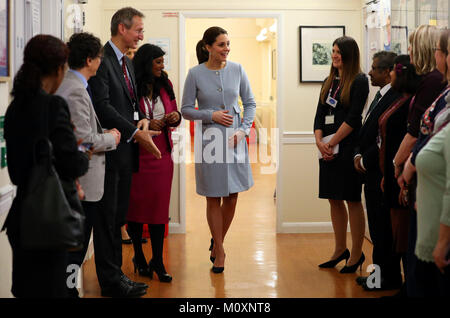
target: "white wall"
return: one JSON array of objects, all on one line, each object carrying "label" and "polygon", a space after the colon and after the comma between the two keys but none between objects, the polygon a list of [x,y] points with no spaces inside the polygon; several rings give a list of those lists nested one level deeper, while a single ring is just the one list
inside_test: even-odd
[{"label": "white wall", "polygon": [[[282,0],[278,1],[264,0],[230,0],[225,2],[214,0],[180,1],[176,0],[154,1],[137,0],[123,1],[114,0],[98,1],[90,1],[86,8],[88,14],[85,29],[101,37],[103,42],[109,39],[109,24],[111,16],[116,10],[125,6],[132,6],[146,14],[145,25],[145,38],[154,37],[169,37],[171,41],[171,60],[172,68],[169,72],[178,100],[181,100],[181,91],[179,85],[179,19],[176,13],[184,12],[211,12],[246,13],[251,14],[255,12],[278,13],[282,15],[283,23],[282,29],[283,39],[283,46],[278,48],[278,52],[282,52],[283,58],[281,70],[283,86],[278,94],[283,97],[279,112],[281,116],[278,121],[282,130],[280,134],[280,159],[278,185],[277,189],[279,215],[277,231],[283,232],[320,231],[326,230],[331,231],[328,202],[318,199],[318,164],[312,129],[315,112],[320,88],[320,84],[299,84],[299,39],[298,26],[303,25],[345,25],[347,35],[354,37],[363,50],[362,34],[363,36],[362,9],[363,3],[359,0],[334,0],[312,1]],[[180,202],[172,202],[171,217],[179,212]],[[174,191],[179,183],[179,166],[175,166]],[[175,13],[169,17],[164,13]],[[176,194],[171,200],[177,200]]]}]

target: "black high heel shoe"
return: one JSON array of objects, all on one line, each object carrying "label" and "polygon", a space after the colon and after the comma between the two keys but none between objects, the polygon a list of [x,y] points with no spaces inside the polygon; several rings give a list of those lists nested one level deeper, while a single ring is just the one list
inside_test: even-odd
[{"label": "black high heel shoe", "polygon": [[[218,274],[223,272],[224,271],[224,267],[218,267],[214,266],[214,262],[213,261],[213,266],[211,270],[215,273]],[[226,255],[227,254],[223,255],[226,256]],[[215,261],[215,258],[214,259]]]},{"label": "black high heel shoe", "polygon": [[222,273],[224,271],[224,267],[217,267],[213,266],[212,269],[213,272],[217,274]]},{"label": "black high heel shoe", "polygon": [[143,265],[136,262],[135,257],[134,258],[133,256],[132,261],[134,265],[134,272],[135,274],[137,270],[140,276],[144,276],[151,277],[151,272],[150,274],[149,267],[148,268],[147,264]]},{"label": "black high heel shoe", "polygon": [[152,280],[153,274],[154,271],[157,275],[160,281],[160,282],[164,282],[168,283],[172,281],[172,276],[169,275],[166,271],[163,264],[162,264],[159,266],[155,266],[151,259],[148,266],[150,274],[150,277]]},{"label": "black high heel shoe", "polygon": [[362,271],[362,266],[365,260],[365,256],[363,252],[358,262],[353,265],[349,266],[344,266],[340,271],[340,273],[353,273],[358,269],[356,268],[360,267],[360,271]]},{"label": "black high heel shoe", "polygon": [[345,259],[347,264],[347,262],[350,257],[350,253],[348,249],[346,249],[339,257],[334,260],[331,260],[322,264],[318,265],[321,268],[333,268],[340,262]]},{"label": "black high heel shoe", "polygon": [[[214,245],[214,241],[212,237],[211,239],[211,243],[209,249],[209,251],[212,251]],[[215,257],[211,256],[210,255],[210,260],[213,264],[215,260]]]}]

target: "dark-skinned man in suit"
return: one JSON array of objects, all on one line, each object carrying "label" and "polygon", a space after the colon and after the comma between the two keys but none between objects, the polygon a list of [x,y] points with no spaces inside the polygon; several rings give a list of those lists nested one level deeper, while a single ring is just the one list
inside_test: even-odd
[{"label": "dark-skinned man in suit", "polygon": [[396,54],[392,52],[381,51],[374,54],[373,61],[369,75],[373,86],[380,88],[370,105],[363,122],[358,139],[358,145],[355,151],[354,164],[356,169],[363,177],[366,206],[370,236],[373,244],[372,262],[379,266],[381,271],[380,276],[381,280],[378,285],[372,278],[370,284],[367,277],[359,277],[355,280],[367,291],[396,289],[401,287],[400,265],[393,256],[392,237],[392,232],[389,209],[383,203],[383,196],[381,186],[382,174],[379,163],[378,130],[378,119],[401,94],[391,89],[391,81],[390,74]]}]

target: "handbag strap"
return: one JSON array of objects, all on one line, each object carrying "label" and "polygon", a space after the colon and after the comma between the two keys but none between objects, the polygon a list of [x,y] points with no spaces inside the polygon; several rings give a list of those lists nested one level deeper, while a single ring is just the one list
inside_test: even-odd
[{"label": "handbag strap", "polygon": [[[53,151],[53,147],[51,142],[49,138],[49,102],[43,104],[41,113],[44,118],[43,119],[44,127],[43,134],[37,137],[34,142],[33,153],[33,160],[36,165],[42,158],[46,158],[48,166],[50,166],[54,160]],[[51,97],[49,94],[48,98],[50,99]]]}]

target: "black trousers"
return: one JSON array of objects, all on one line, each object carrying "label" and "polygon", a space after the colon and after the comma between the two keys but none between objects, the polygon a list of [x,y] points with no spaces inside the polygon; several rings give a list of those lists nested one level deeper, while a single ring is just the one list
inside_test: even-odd
[{"label": "black trousers", "polygon": [[104,194],[101,200],[97,202],[89,202],[83,201],[83,208],[86,215],[85,248],[80,251],[70,253],[69,260],[69,264],[76,264],[81,265],[85,257],[90,238],[90,234],[93,228],[93,238],[96,269],[98,280],[101,288],[104,289],[117,284],[123,274],[121,270],[122,262],[122,244],[120,227],[125,224],[125,220],[128,207],[130,190],[131,186],[132,172],[131,168],[120,170],[106,170],[104,188]]},{"label": "black trousers", "polygon": [[390,216],[390,210],[383,202],[383,194],[380,185],[382,176],[379,174],[368,174],[364,188],[369,230],[373,246],[373,252],[372,256],[374,264],[380,265],[382,278],[393,283],[402,282],[400,260],[398,256],[394,253],[393,244],[392,226]]},{"label": "black trousers", "polygon": [[416,285],[418,290],[416,295],[419,295],[423,297],[450,297],[450,266],[446,267],[443,275],[438,269],[434,262],[427,262],[417,259],[416,263],[415,272],[415,277]]},{"label": "black trousers", "polygon": [[20,246],[11,244],[12,246],[13,263],[12,270],[12,287],[11,291],[14,296],[18,298],[62,298],[67,297],[66,289],[67,251],[31,251],[20,248]]}]

